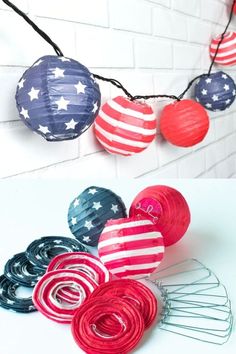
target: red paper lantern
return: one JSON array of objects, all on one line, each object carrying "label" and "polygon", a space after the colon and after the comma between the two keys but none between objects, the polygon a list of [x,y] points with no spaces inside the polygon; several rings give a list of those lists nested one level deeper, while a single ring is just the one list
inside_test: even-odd
[{"label": "red paper lantern", "polygon": [[130,218],[125,218],[108,221],[100,237],[98,245],[98,253],[101,260],[111,273],[121,278],[144,278],[154,272],[162,260],[164,252],[164,248],[162,235],[158,232],[156,226],[149,219],[142,217],[132,217]]},{"label": "red paper lantern", "polygon": [[157,185],[146,188],[137,195],[132,203],[130,210],[130,216],[133,217],[141,216],[150,219],[156,226],[156,227],[162,234],[165,246],[169,246],[175,243],[181,239],[187,230],[190,223],[190,219],[191,217],[188,205],[185,199],[181,193],[175,189],[167,186]]},{"label": "red paper lantern", "polygon": [[140,152],[147,148],[154,138],[156,133],[156,117],[151,107],[144,103],[131,101],[124,97],[119,96],[110,100],[103,105],[95,121],[95,133],[96,137],[103,147],[109,152],[114,154],[118,154],[126,156],[132,155]]},{"label": "red paper lantern", "polygon": [[[217,54],[215,59],[215,63],[217,63],[223,66],[228,66],[236,64],[236,32],[234,32],[230,31],[225,34],[222,43],[221,43]],[[222,36],[221,34],[212,39],[210,47],[210,55],[212,59],[215,55],[219,43],[221,40]]]},{"label": "red paper lantern", "polygon": [[187,99],[180,101],[176,101],[164,107],[160,119],[160,128],[161,132],[165,139],[174,145],[182,147],[188,147],[193,146],[197,144],[203,140],[207,133],[209,128],[209,119],[208,115],[206,111],[202,106],[202,105],[192,100]]}]

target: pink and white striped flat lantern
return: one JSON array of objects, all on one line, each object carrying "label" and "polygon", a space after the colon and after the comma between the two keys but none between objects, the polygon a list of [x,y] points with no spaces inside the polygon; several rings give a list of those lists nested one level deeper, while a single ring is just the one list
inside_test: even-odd
[{"label": "pink and white striped flat lantern", "polygon": [[[236,64],[236,32],[231,31],[226,33],[222,42],[219,48],[219,50],[216,57],[215,62],[216,63],[223,66],[228,66]],[[218,36],[212,39],[210,47],[210,54],[212,60],[217,50],[217,45],[218,45],[221,39],[221,35],[218,35]]]},{"label": "pink and white striped flat lantern", "polygon": [[114,275],[120,278],[130,278],[137,279],[147,277],[156,270],[163,258],[164,252],[164,245],[163,238],[160,232],[158,232],[156,226],[148,219],[141,217],[132,217],[130,218],[125,218],[108,221],[100,237],[98,245],[98,253],[101,260],[109,271]]},{"label": "pink and white striped flat lantern", "polygon": [[95,133],[96,137],[102,146],[110,153],[128,156],[141,152],[148,147],[155,137],[156,131],[156,117],[151,107],[146,104],[135,101],[131,101],[125,97],[119,96],[110,100],[103,105],[95,121]]}]

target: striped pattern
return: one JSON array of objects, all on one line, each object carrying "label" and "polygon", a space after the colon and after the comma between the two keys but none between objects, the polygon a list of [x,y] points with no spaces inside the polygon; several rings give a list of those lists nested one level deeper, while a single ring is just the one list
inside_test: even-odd
[{"label": "striped pattern", "polygon": [[109,220],[107,223],[100,237],[98,247],[98,251],[100,259],[111,273],[121,278],[131,278],[135,279],[147,277],[157,268],[163,257],[164,251],[163,239],[161,234],[156,231],[156,227],[151,221],[144,218],[125,218],[127,219]]},{"label": "striped pattern", "polygon": [[[221,65],[225,66],[232,65],[236,64],[236,33],[231,31],[226,33],[218,51],[215,62]],[[221,39],[221,35],[219,35],[213,39],[210,46],[210,54],[211,58],[213,58],[216,52],[217,46],[219,42]]]},{"label": "striped pattern", "polygon": [[132,102],[126,98],[118,96],[103,105],[95,121],[95,134],[98,140],[101,144],[108,152],[128,156],[143,151],[154,139],[156,132],[156,117],[151,107],[147,105],[136,102]]}]

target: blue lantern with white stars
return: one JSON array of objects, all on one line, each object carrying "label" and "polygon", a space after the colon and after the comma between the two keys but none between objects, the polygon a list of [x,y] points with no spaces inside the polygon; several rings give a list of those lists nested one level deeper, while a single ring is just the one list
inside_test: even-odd
[{"label": "blue lantern with white stars", "polygon": [[100,235],[106,223],[110,219],[117,219],[127,217],[126,208],[124,203],[121,198],[109,189],[92,186],[83,191],[83,192],[70,203],[68,214],[68,223],[71,231],[78,240],[84,244],[91,246],[97,246]]},{"label": "blue lantern with white stars", "polygon": [[227,74],[221,71],[219,72],[213,73],[209,75],[205,75],[201,77],[195,87],[195,100],[205,107],[207,110],[214,111],[223,111],[231,106],[235,99],[236,93],[236,86],[234,80]]},{"label": "blue lantern with white stars", "polygon": [[59,56],[48,55],[43,57],[38,60],[24,73],[17,86],[16,97],[16,102],[20,117],[26,126],[49,141],[58,141],[75,139],[91,126],[95,119],[99,109],[101,100],[101,95],[99,87],[94,78],[87,68],[75,60]]}]

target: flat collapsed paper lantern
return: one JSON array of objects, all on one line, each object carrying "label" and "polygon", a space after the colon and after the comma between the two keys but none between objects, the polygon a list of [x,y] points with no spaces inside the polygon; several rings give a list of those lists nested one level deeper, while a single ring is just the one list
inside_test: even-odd
[{"label": "flat collapsed paper lantern", "polygon": [[103,105],[95,121],[95,133],[96,137],[101,144],[109,153],[118,154],[126,156],[141,152],[148,147],[148,146],[154,139],[156,132],[156,117],[151,107],[144,103],[131,101],[124,97],[119,96],[112,99]]},{"label": "flat collapsed paper lantern", "polygon": [[196,101],[203,105],[207,109],[211,111],[223,111],[231,106],[235,99],[236,95],[236,86],[234,80],[227,74],[221,71],[200,78],[195,87],[195,97]]},{"label": "flat collapsed paper lantern", "polygon": [[155,271],[162,260],[164,253],[164,248],[163,237],[151,220],[143,217],[133,217],[129,218],[124,218],[116,220],[109,220],[100,236],[98,246],[98,253],[101,260],[110,272],[120,278],[132,278],[137,279],[146,277]]},{"label": "flat collapsed paper lantern", "polygon": [[[217,54],[215,59],[215,63],[216,63],[223,66],[228,66],[236,64],[236,33],[232,31],[230,31],[225,34],[222,42],[220,46]],[[211,59],[213,59],[215,55],[219,42],[221,41],[222,36],[221,34],[212,39],[210,46],[210,55]]]},{"label": "flat collapsed paper lantern", "polygon": [[89,128],[94,121],[100,106],[101,94],[99,88],[92,75],[87,68],[78,62],[72,59],[50,55],[39,59],[24,73],[17,86],[16,97],[17,106],[21,119],[26,126],[49,141],[56,141],[67,140],[76,138]]},{"label": "flat collapsed paper lantern", "polygon": [[93,186],[86,189],[71,202],[68,213],[68,223],[71,231],[76,238],[81,242],[87,245],[96,246],[100,235],[106,223],[110,219],[116,219],[126,217],[126,208],[121,198],[109,189]]},{"label": "flat collapsed paper lantern", "polygon": [[207,113],[205,109],[200,104],[193,100],[185,99],[186,100],[176,101],[164,107],[160,117],[160,129],[162,134],[167,141],[174,145],[181,147],[188,147],[193,146],[199,143],[203,140],[207,133],[209,128],[209,118]]},{"label": "flat collapsed paper lantern", "polygon": [[142,216],[152,221],[158,231],[160,231],[163,237],[164,245],[169,246],[180,240],[186,232],[190,223],[191,216],[188,204],[183,195],[175,189],[164,185],[156,185],[145,188],[137,195],[132,203],[130,210],[130,216],[134,218]]}]

